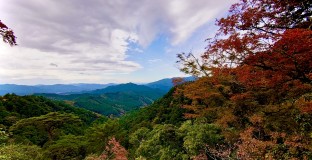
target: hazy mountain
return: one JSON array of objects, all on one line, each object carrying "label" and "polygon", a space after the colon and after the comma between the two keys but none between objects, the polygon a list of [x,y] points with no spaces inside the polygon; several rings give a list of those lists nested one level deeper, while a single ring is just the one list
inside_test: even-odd
[{"label": "hazy mountain", "polygon": [[[167,92],[173,87],[172,80],[174,78],[166,78],[153,82],[142,85],[137,85],[133,83],[129,83],[120,85],[118,87],[114,87],[115,83],[103,84],[90,84],[86,83],[68,84],[41,85],[33,85],[35,86],[27,85],[5,84],[0,84],[0,95],[3,95],[7,93],[14,93],[18,95],[29,95],[37,93],[46,93],[65,94],[84,93],[99,94],[113,92],[125,91],[138,92],[138,91],[142,92],[147,91],[147,93],[151,93],[148,91],[150,88],[159,89],[159,91],[154,92]],[[196,79],[193,77],[184,77],[185,81],[192,81]]]},{"label": "hazy mountain", "polygon": [[166,91],[158,89],[159,88],[153,88],[143,85],[139,85],[132,83],[125,83],[127,84],[122,84],[113,86],[109,86],[103,89],[99,89],[89,92],[91,94],[100,94],[109,93],[124,92],[140,94],[149,96],[153,97],[153,95],[157,95],[162,94],[162,95],[166,93]]},{"label": "hazy mountain", "polygon": [[[160,90],[169,91],[173,86],[172,80],[175,78],[165,78],[167,79],[162,79],[157,81],[145,84],[147,86],[153,88],[162,89]],[[196,78],[192,76],[190,77],[184,77],[184,81],[194,81]]]},{"label": "hazy mountain", "polygon": [[33,86],[22,85],[8,84],[2,84],[4,85],[0,85],[0,94],[3,95],[7,93],[14,93],[19,95],[23,95],[35,93],[40,93],[45,92],[44,90],[39,87]]},{"label": "hazy mountain", "polygon": [[28,95],[38,93],[58,93],[58,94],[71,92],[75,92],[90,91],[92,90],[104,88],[111,85],[115,85],[111,83],[109,84],[86,84],[80,83],[82,84],[65,84],[45,85],[38,85],[32,86],[26,85],[6,84],[4,84],[0,85],[0,95],[3,95],[7,93],[14,93],[18,95]]},{"label": "hazy mountain", "polygon": [[79,87],[80,88],[82,88],[86,90],[87,91],[99,89],[104,88],[110,86],[116,85],[115,83],[101,84],[96,84],[82,83],[78,83],[76,84],[72,84]]}]

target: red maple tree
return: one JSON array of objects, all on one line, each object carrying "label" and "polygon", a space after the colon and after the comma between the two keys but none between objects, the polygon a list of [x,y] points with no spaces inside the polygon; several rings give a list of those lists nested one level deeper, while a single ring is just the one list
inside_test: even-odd
[{"label": "red maple tree", "polygon": [[16,45],[16,38],[14,34],[13,30],[12,30],[5,25],[5,24],[1,22],[1,19],[0,21],[0,35],[2,36],[3,40],[5,43],[9,43],[11,46]]},{"label": "red maple tree", "polygon": [[283,1],[279,0],[242,0],[238,3],[233,5],[232,6],[227,17],[219,19],[217,22],[219,29],[215,37],[211,39],[208,39],[207,51],[201,57],[210,65],[220,67],[236,67],[237,65],[241,65],[248,56],[266,51],[275,45],[274,44],[282,38],[286,39],[284,32],[290,37],[290,33],[300,34],[297,32],[290,32],[289,30],[295,29],[310,30],[312,29],[312,22],[311,18],[312,14],[312,3],[308,0],[287,0]]}]

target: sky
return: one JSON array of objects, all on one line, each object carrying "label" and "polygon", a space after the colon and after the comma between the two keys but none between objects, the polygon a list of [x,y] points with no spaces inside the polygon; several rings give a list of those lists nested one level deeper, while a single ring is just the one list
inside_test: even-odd
[{"label": "sky", "polygon": [[215,19],[226,16],[229,7],[237,0],[86,0],[0,0],[0,20],[13,30],[17,38],[18,46],[11,47],[7,44],[0,42],[0,84],[24,84],[28,85],[43,84],[95,83],[124,83],[129,82],[142,83],[155,81],[164,78],[187,76],[179,71],[177,61],[176,54],[183,52],[192,52],[198,56],[205,51],[206,44],[205,39],[213,37],[216,31]]}]

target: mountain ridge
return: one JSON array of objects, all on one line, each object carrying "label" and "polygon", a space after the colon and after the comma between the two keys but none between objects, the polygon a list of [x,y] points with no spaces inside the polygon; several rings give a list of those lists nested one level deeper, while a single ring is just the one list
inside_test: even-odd
[{"label": "mountain ridge", "polygon": [[[77,94],[86,93],[96,90],[103,89],[110,86],[118,85],[120,84],[112,83],[103,84],[89,83],[74,83],[72,84],[63,84],[41,85],[43,84],[35,85],[29,85],[7,84],[0,84],[0,95],[4,95],[8,93],[13,93],[19,95],[30,95],[38,93],[45,93],[66,94],[72,94],[79,93]],[[148,83],[140,84],[130,82],[128,83],[122,83],[125,84],[132,84],[148,86],[148,87],[161,90],[168,92],[173,86],[172,81],[175,77],[171,78],[166,78],[152,82]],[[192,81],[196,79],[193,77],[182,77],[187,81]]]},{"label": "mountain ridge", "polygon": [[109,116],[110,115],[114,115],[118,116],[123,114],[134,109],[137,109],[144,106],[151,104],[156,100],[160,98],[168,92],[161,90],[153,88],[143,85],[139,85],[132,83],[127,83],[125,84],[121,84],[107,87],[103,89],[100,89],[80,94],[71,94],[65,95],[49,93],[47,94],[43,93],[41,94],[37,94],[51,99],[58,100],[66,101],[74,106],[87,109],[101,114]]}]

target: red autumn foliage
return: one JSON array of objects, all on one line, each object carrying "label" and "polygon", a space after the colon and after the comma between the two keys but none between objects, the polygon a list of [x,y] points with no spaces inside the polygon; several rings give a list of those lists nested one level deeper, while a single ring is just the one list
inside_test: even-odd
[{"label": "red autumn foliage", "polygon": [[[184,66],[181,70],[186,73],[204,76],[193,83],[176,90],[191,101],[182,106],[191,112],[185,113],[186,118],[206,117],[209,121],[221,125],[225,139],[229,142],[232,137],[236,143],[237,151],[236,156],[240,159],[307,159],[311,157],[311,123],[312,103],[311,99],[312,81],[312,1],[306,0],[242,0],[232,6],[228,16],[217,21],[219,29],[215,37],[208,39],[207,51],[202,55],[200,60],[190,56],[178,57]],[[230,126],[238,129],[239,138],[234,137],[236,133],[229,130]],[[208,74],[197,74],[199,73],[210,73]],[[230,132],[231,136],[225,134]]]},{"label": "red autumn foliage", "polygon": [[[237,82],[249,89],[258,90],[269,89],[273,89],[277,96],[283,96],[288,95],[291,91],[291,97],[295,98],[311,89],[312,76],[312,25],[311,12],[312,2],[305,0],[301,1],[293,0],[282,1],[276,0],[241,0],[239,3],[232,5],[228,16],[217,21],[219,29],[215,37],[208,40],[207,50],[202,56],[202,60],[206,66],[201,68],[208,68],[210,72],[214,76],[218,76],[221,74],[214,71],[225,72],[222,74],[235,75]],[[295,90],[300,92],[294,95]],[[230,73],[228,68],[233,68]]]},{"label": "red autumn foliage", "polygon": [[128,153],[126,149],[122,146],[120,144],[115,138],[116,137],[114,137],[110,139],[102,154],[98,157],[88,157],[88,159],[93,160],[128,160],[127,155]]},{"label": "red autumn foliage", "polygon": [[[278,84],[293,80],[298,80],[304,83],[310,83],[312,80],[310,76],[312,69],[312,30],[300,29],[293,29],[291,30],[287,30],[282,36],[280,40],[276,42],[272,48],[264,52],[260,52],[256,54],[248,56],[244,61],[244,63],[250,66],[251,71],[249,71],[250,74],[244,73],[239,76],[243,82],[247,78],[258,78],[256,77],[264,78],[267,83],[268,87]],[[252,74],[253,77],[249,77],[249,75]]]},{"label": "red autumn foliage", "polygon": [[[242,0],[238,3],[233,5],[232,6],[227,17],[219,19],[217,22],[219,29],[215,37],[211,39],[208,39],[207,51],[203,54],[202,58],[212,66],[225,67],[235,67],[243,62],[246,57],[265,51],[272,47],[272,45],[282,37],[285,30],[300,29],[311,30],[312,24],[311,17],[312,13],[311,9],[312,5],[311,1],[307,0],[288,0],[284,1],[276,0]],[[288,32],[286,36],[291,36]],[[304,43],[308,44],[310,43],[306,42]]]},{"label": "red autumn foliage", "polygon": [[11,46],[16,45],[16,38],[14,34],[13,30],[9,29],[5,24],[1,22],[1,19],[0,22],[0,35],[2,36],[3,40],[5,43],[9,43]]}]

